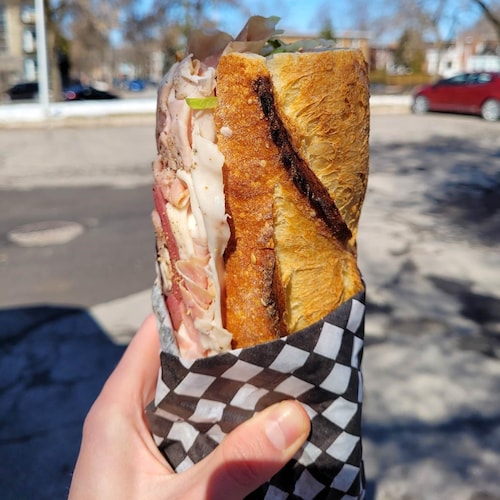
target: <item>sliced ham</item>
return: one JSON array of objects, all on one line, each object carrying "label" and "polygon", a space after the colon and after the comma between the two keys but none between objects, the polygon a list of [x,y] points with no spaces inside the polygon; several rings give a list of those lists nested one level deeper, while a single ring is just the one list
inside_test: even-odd
[{"label": "sliced ham", "polygon": [[189,358],[202,357],[230,349],[231,335],[223,328],[220,297],[224,286],[223,253],[229,237],[229,230],[225,209],[222,184],[222,167],[224,159],[215,145],[216,135],[211,112],[193,112],[186,102],[186,97],[207,97],[215,94],[215,70],[202,68],[200,62],[187,58],[173,67],[166,77],[159,96],[158,143],[159,155],[153,165],[155,210],[153,221],[159,244],[164,246],[164,251],[158,249],[159,269],[162,286],[181,356]]}]

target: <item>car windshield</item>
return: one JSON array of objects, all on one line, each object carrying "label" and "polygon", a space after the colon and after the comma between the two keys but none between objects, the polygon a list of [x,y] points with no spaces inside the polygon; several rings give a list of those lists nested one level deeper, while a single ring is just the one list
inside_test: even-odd
[{"label": "car windshield", "polygon": [[493,78],[491,74],[487,73],[468,73],[464,74],[460,74],[448,79],[442,81],[441,84],[453,85],[476,84],[480,84],[489,83]]},{"label": "car windshield", "polygon": [[454,85],[467,83],[470,75],[466,74],[460,74],[448,79],[443,81],[443,83],[448,84]]}]

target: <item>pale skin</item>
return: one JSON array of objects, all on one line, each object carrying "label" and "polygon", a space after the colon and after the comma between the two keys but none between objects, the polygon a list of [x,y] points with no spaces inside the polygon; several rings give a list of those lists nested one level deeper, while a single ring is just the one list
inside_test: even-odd
[{"label": "pale skin", "polygon": [[175,474],[157,448],[150,434],[144,412],[145,406],[153,399],[159,367],[159,342],[154,316],[149,316],[137,332],[116,368],[107,381],[85,420],[80,452],[74,472],[69,495],[69,500],[90,499],[118,499],[139,500],[243,498],[269,479],[290,460],[306,439],[310,430],[310,420],[299,402],[287,401],[269,407],[235,429],[210,455],[187,471]]}]

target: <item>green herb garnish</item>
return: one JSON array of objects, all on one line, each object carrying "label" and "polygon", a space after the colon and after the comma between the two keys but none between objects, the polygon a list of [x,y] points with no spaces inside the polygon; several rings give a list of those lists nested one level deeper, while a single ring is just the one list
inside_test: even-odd
[{"label": "green herb garnish", "polygon": [[211,109],[217,107],[217,97],[211,96],[212,97],[190,98],[186,98],[186,102],[190,108],[196,110]]},{"label": "green herb garnish", "polygon": [[262,50],[260,55],[267,56],[279,53],[310,52],[332,49],[336,48],[336,40],[312,39],[299,40],[288,44],[277,38],[272,38],[267,40],[266,44]]}]

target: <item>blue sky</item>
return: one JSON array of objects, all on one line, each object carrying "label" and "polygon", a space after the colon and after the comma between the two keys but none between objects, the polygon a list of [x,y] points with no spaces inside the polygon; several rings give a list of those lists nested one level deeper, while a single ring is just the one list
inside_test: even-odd
[{"label": "blue sky", "polygon": [[[346,31],[359,29],[360,23],[363,19],[370,26],[370,20],[380,15],[387,4],[384,0],[242,0],[238,3],[246,8],[246,13],[239,9],[220,6],[220,1],[212,0],[213,7],[211,16],[219,28],[235,36],[244,25],[249,15],[277,16],[281,18],[277,27],[287,31],[298,32],[305,35],[316,35],[322,29],[325,18],[329,16],[335,33],[339,35]],[[449,0],[448,18],[443,18],[442,29],[442,35],[445,39],[454,33],[449,24],[451,21],[449,17],[452,13],[458,22],[455,26],[460,31],[478,19],[480,13],[478,8],[473,6],[473,2],[465,0]],[[401,35],[401,29],[392,30],[388,26],[379,42],[393,42]],[[140,0],[146,11],[151,5],[153,0]],[[436,0],[422,0],[431,3]]]},{"label": "blue sky", "polygon": [[[229,8],[227,5],[222,7],[218,6],[217,0],[210,2],[214,5],[211,16],[219,29],[225,31],[235,37],[243,27],[250,15],[275,16],[280,17],[280,21],[277,26],[278,29],[295,32],[299,32],[304,35],[311,34],[317,35],[322,26],[321,15],[327,10],[331,18],[334,30],[337,34],[353,28],[349,8],[350,0],[239,0],[244,9]],[[139,11],[147,12],[151,7],[153,0],[140,0]],[[120,35],[116,32],[116,45],[120,40]]]},{"label": "blue sky", "polygon": [[[305,33],[316,33],[321,29],[322,21],[322,13],[329,12],[335,31],[340,32],[352,28],[349,10],[349,0],[290,0],[258,1],[247,0],[241,3],[246,5],[250,15],[277,16],[281,18],[278,28],[293,31],[299,31]],[[244,24],[247,16],[231,10],[216,7],[214,17],[223,30],[227,31],[234,35]]]},{"label": "blue sky", "polygon": [[[379,15],[386,4],[381,0],[354,1],[350,0],[244,0],[240,2],[248,8],[248,14],[258,14],[266,16],[276,15],[282,18],[277,28],[309,34],[317,34],[320,30],[327,15],[329,16],[335,33],[340,34],[345,31],[359,29],[360,22],[363,18],[369,25],[370,19]],[[450,16],[453,12],[454,19],[459,22],[455,26],[457,30],[462,30],[479,18],[480,13],[478,8],[474,7],[473,3],[462,0],[450,0],[447,13],[448,17],[444,16],[442,24],[442,36],[447,37],[452,33]],[[222,29],[233,35],[237,34],[246,21],[247,15],[243,14],[235,9],[231,10],[227,7],[217,7],[218,2],[214,1],[215,6],[213,18]],[[400,30],[391,33],[388,27],[385,41],[394,41],[390,39],[400,35]],[[458,18],[454,15],[459,12]],[[424,0],[431,2],[435,0]]]}]

